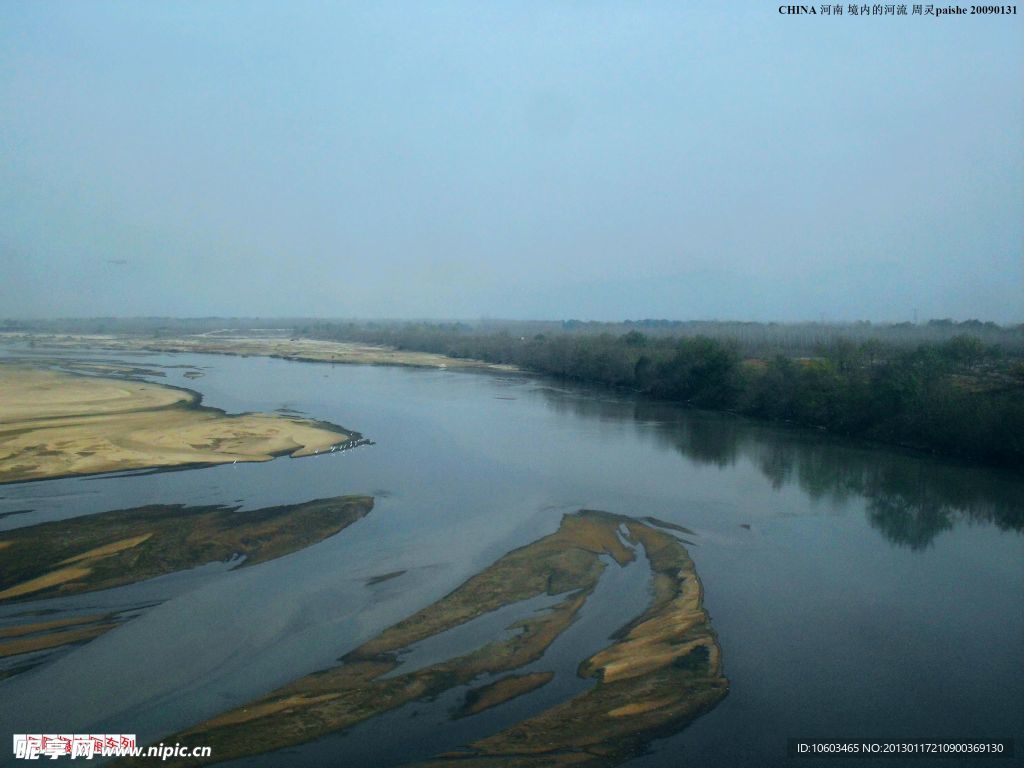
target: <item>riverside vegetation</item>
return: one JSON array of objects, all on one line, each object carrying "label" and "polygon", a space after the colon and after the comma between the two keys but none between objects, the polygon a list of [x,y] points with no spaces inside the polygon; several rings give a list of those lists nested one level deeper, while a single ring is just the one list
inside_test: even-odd
[{"label": "riverside vegetation", "polygon": [[999,326],[990,322],[935,320],[924,323],[868,324],[709,322],[652,320],[605,323],[572,321],[480,321],[475,323],[329,322],[298,318],[271,320],[255,318],[98,318],[45,321],[0,321],[0,331],[9,341],[54,348],[99,348],[132,351],[180,351],[267,355],[298,360],[501,370],[515,367],[549,376],[631,390],[651,397],[778,422],[786,422],[1018,470],[1024,467],[1024,326]]},{"label": "riverside vegetation", "polygon": [[[1024,468],[1024,354],[1019,343],[1020,329],[990,329],[987,324],[932,324],[931,335],[855,335],[829,334],[817,343],[801,332],[791,337],[782,332],[751,337],[739,334],[739,323],[711,329],[715,335],[676,335],[659,324],[614,335],[600,325],[582,332],[577,326],[525,335],[532,325],[484,332],[461,324],[394,323],[321,323],[302,326],[298,332],[317,338],[356,341],[512,365],[549,376],[616,387],[701,408],[730,411],[753,417],[814,427],[838,433],[1019,469]],[[979,329],[979,335],[962,332]]]}]

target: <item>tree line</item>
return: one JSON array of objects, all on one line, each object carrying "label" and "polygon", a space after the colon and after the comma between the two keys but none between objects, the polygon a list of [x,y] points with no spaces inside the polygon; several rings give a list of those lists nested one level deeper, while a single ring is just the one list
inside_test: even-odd
[{"label": "tree line", "polygon": [[635,329],[622,333],[541,332],[528,336],[504,330],[485,331],[460,323],[348,323],[311,323],[296,329],[300,334],[322,339],[356,341],[515,365],[523,369],[566,380],[601,384],[706,409],[730,411],[752,417],[815,427],[838,433],[1016,468],[1024,470],[1024,358],[1013,348],[987,343],[975,335],[959,334],[940,342],[894,343],[874,337],[859,340],[837,336],[813,350],[814,354],[798,357],[777,353],[755,355],[750,348],[729,337],[653,335]]}]

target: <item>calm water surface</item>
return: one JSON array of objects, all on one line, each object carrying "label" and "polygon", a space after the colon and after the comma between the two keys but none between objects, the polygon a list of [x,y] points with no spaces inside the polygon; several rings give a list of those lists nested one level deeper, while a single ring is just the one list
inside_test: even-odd
[{"label": "calm water surface", "polygon": [[[367,517],[332,538],[281,559],[233,572],[223,563],[95,594],[0,607],[0,627],[22,619],[27,612],[122,610],[138,617],[91,643],[64,650],[32,670],[0,682],[0,731],[11,732],[129,732],[147,743],[239,705],[323,667],[384,628],[433,602],[510,550],[557,530],[562,514],[584,508],[660,518],[692,529],[688,547],[704,585],[705,603],[720,642],[731,689],[727,699],[676,736],[655,742],[632,766],[718,765],[753,766],[785,763],[786,738],[963,739],[1024,738],[1024,478],[1011,474],[833,440],[821,436],[516,376],[194,355],[79,355],[75,356],[202,368],[204,377],[189,381],[177,367],[158,380],[199,390],[205,404],[234,412],[287,408],[358,430],[375,444],[343,453],[195,470],[129,474],[0,486],[0,530],[149,503],[229,504],[251,509],[351,493],[373,494],[377,505]],[[434,754],[442,743],[427,725],[451,704],[440,701],[405,708],[345,733],[238,765],[318,765],[332,757],[344,765],[380,765]],[[505,726],[501,711],[463,721],[447,738],[463,743]],[[622,623],[585,615],[591,642]],[[397,571],[403,575],[370,585],[368,579]]]}]

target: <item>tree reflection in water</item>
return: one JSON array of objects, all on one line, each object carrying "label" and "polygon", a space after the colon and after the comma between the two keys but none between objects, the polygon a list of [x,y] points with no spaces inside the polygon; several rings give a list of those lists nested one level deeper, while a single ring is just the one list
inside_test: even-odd
[{"label": "tree reflection in water", "polygon": [[894,544],[917,551],[928,549],[938,535],[963,522],[993,524],[1004,530],[1024,530],[1024,482],[1010,471],[972,466],[860,442],[848,442],[808,430],[768,425],[722,414],[683,409],[675,405],[612,396],[595,391],[591,396],[580,396],[579,392],[547,388],[539,389],[550,408],[585,418],[633,425],[640,436],[652,436],[661,445],[672,448],[693,464],[726,468],[746,460],[759,469],[777,491],[794,483],[813,500],[840,506],[858,497],[865,498],[868,523]]}]

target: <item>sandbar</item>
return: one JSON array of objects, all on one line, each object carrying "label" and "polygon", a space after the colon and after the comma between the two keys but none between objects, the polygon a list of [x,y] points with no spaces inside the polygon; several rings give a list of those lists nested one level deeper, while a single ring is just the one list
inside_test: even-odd
[{"label": "sandbar", "polygon": [[507,373],[519,371],[515,366],[454,357],[441,354],[358,343],[292,337],[287,335],[259,335],[227,329],[223,332],[166,337],[95,334],[74,334],[0,333],[0,341],[28,342],[39,348],[62,349],[99,349],[131,352],[192,353],[274,357],[288,360],[342,364],[381,365],[444,369],[483,370]]},{"label": "sandbar", "polygon": [[129,379],[78,375],[65,371],[17,363],[0,363],[0,483],[5,483],[146,468],[266,461],[278,456],[305,457],[357,439],[358,435],[328,423],[280,414],[253,413],[229,415],[220,410],[201,406],[199,395],[188,390]]},{"label": "sandbar", "polygon": [[[570,626],[593,593],[604,568],[630,563],[641,543],[654,581],[651,600],[605,649],[583,660],[576,673],[594,682],[581,693],[454,752],[426,757],[431,768],[482,768],[486,766],[614,766],[640,753],[651,739],[677,732],[723,699],[728,690],[717,639],[702,605],[702,589],[692,561],[678,539],[647,521],[590,510],[564,516],[557,532],[508,553],[440,600],[378,634],[340,659],[341,665],[305,676],[256,700],[164,740],[211,745],[219,761],[283,749],[337,732],[417,700],[431,699],[460,686],[473,686],[452,718],[469,718],[545,687],[555,670],[542,668],[527,674],[508,674],[541,659],[554,640]],[[402,650],[502,607],[542,594],[562,598],[556,605],[514,623],[514,635],[495,637],[466,654],[402,674]]]}]

